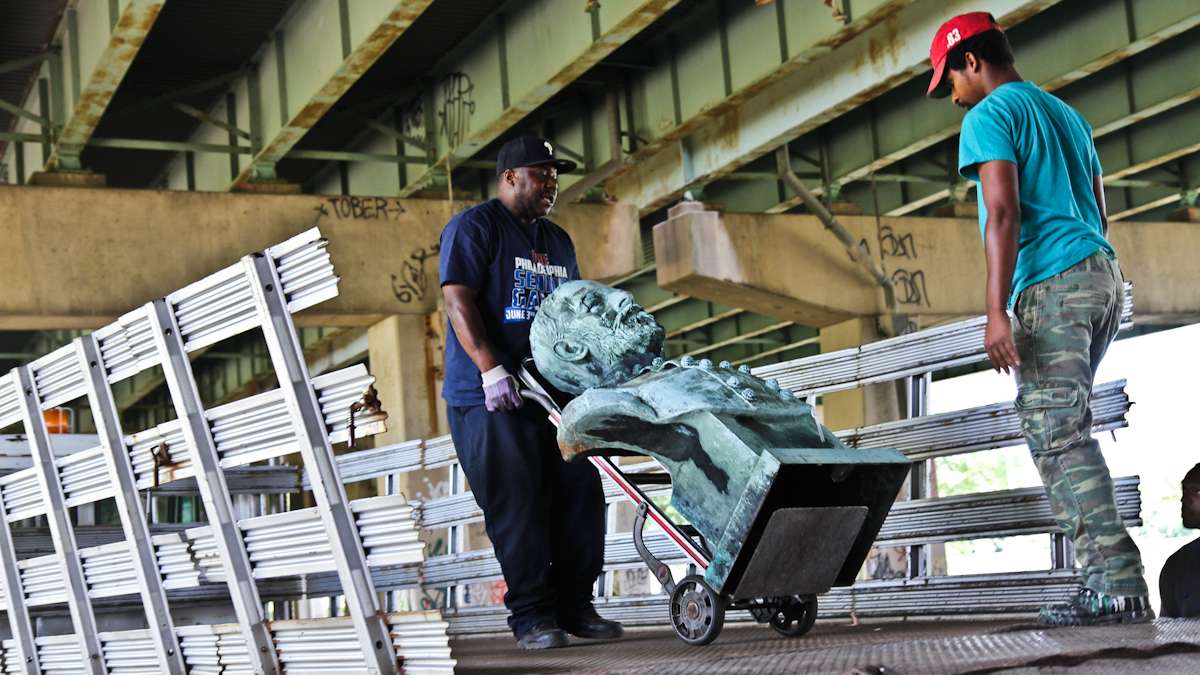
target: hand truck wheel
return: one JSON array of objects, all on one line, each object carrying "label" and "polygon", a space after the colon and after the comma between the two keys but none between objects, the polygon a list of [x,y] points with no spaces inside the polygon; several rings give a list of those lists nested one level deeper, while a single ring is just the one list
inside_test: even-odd
[{"label": "hand truck wheel", "polygon": [[689,575],[678,582],[671,596],[670,610],[672,627],[680,639],[689,645],[700,646],[709,644],[718,636],[723,626],[725,611],[725,602],[699,575]]},{"label": "hand truck wheel", "polygon": [[798,637],[804,635],[810,631],[816,620],[818,605],[816,595],[798,595],[783,598],[769,622],[772,628],[779,634],[786,637]]}]

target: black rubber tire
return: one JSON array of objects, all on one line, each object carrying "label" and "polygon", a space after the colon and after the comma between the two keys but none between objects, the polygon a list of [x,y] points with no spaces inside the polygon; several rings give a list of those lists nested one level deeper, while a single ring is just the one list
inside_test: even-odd
[{"label": "black rubber tire", "polygon": [[722,629],[725,615],[725,601],[699,575],[691,575],[682,579],[676,586],[671,596],[670,611],[671,624],[678,638],[691,646],[701,646],[709,644],[718,636]]},{"label": "black rubber tire", "polygon": [[769,621],[772,628],[780,635],[786,637],[799,637],[808,633],[815,623],[818,605],[816,595],[805,595],[803,596],[794,596],[785,600],[778,608]]}]

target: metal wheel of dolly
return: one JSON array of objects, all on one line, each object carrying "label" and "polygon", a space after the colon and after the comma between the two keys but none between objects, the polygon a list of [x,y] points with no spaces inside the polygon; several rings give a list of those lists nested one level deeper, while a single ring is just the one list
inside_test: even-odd
[{"label": "metal wheel of dolly", "polygon": [[676,584],[671,597],[670,613],[672,626],[678,637],[689,645],[700,646],[709,644],[718,636],[723,626],[725,611],[725,600],[709,586],[700,575],[689,575]]},{"label": "metal wheel of dolly", "polygon": [[797,637],[802,636],[809,632],[815,623],[818,605],[816,596],[811,594],[779,598],[779,602],[769,620],[771,627],[779,634],[786,637]]}]

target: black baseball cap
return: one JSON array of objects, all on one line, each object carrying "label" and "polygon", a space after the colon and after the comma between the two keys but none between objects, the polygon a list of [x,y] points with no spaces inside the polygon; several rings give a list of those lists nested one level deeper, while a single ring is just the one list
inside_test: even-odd
[{"label": "black baseball cap", "polygon": [[496,165],[496,173],[497,177],[501,176],[505,170],[523,167],[546,165],[553,165],[560,174],[574,171],[577,167],[576,163],[570,160],[556,158],[553,145],[545,139],[531,136],[521,136],[513,139],[505,143],[499,150]]}]

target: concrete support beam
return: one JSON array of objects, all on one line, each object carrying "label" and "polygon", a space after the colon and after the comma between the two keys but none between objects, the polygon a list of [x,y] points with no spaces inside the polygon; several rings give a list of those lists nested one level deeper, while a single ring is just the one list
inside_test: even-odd
[{"label": "concrete support beam", "polygon": [[[850,259],[841,243],[814,217],[806,217],[806,223],[790,221],[787,227],[776,227],[766,217],[748,214],[722,214],[688,208],[685,203],[671,209],[669,219],[654,227],[657,281],[663,289],[812,326],[827,326],[859,316],[876,315],[883,311],[883,293],[861,266]],[[843,224],[858,237],[859,229],[849,223],[858,219],[843,219]]]},{"label": "concrete support beam", "polygon": [[[591,22],[584,12],[586,3],[540,0],[512,4],[510,13],[497,17],[493,28],[452,63],[441,63],[435,71],[459,77],[457,86],[442,86],[427,102],[435,109],[452,109],[463,104],[463,87],[470,87],[472,115],[457,119],[465,125],[462,133],[452,129],[432,137],[437,144],[436,163],[406,183],[400,196],[409,196],[429,186],[438,176],[468,160],[493,141],[501,137],[516,124],[675,5],[680,0],[624,0],[596,3]],[[510,60],[510,45],[522,45],[519,58],[514,49]]]},{"label": "concrete support beam", "polygon": [[[167,0],[123,0],[109,3],[91,2],[81,3],[69,9],[68,32],[72,34],[65,49],[64,60],[72,66],[71,111],[45,164],[47,172],[58,169],[81,170],[79,156],[101,120],[113,96]],[[97,27],[112,27],[106,43],[89,39],[98,32]],[[114,21],[111,13],[114,6],[120,10]]]},{"label": "concrete support beam", "polygon": [[[21,247],[0,269],[0,330],[29,330],[99,327],[137,306],[237,260],[244,252],[262,248],[318,224],[330,240],[329,251],[341,276],[341,295],[301,317],[306,326],[369,326],[392,314],[426,315],[437,309],[437,248],[442,227],[453,214],[470,204],[396,198],[247,195],[134,190],[0,186],[0,239]],[[589,278],[614,278],[631,273],[641,267],[640,226],[632,205],[572,204],[556,209],[553,218],[570,232],[580,253],[582,273]]]},{"label": "concrete support beam", "polygon": [[[881,295],[871,279],[849,260],[841,246],[814,216],[727,214],[700,211],[681,213],[654,227],[659,285],[672,291],[818,327],[830,326],[853,318],[879,315],[883,310]],[[880,218],[845,216],[840,221],[857,238],[863,240],[895,284],[899,311],[928,321],[984,313],[985,260],[977,220],[942,218]],[[1200,320],[1200,269],[1194,263],[1192,252],[1200,246],[1200,229],[1190,222],[1114,222],[1109,233],[1127,279],[1134,283],[1136,321],[1160,324],[1188,323]]]},{"label": "concrete support beam", "polygon": [[[787,77],[766,86],[719,117],[708,122],[608,182],[608,192],[638,206],[644,214],[670,203],[693,185],[707,183],[854,108],[927,70],[929,41],[941,23],[954,14],[978,9],[978,3],[955,0],[945,3],[917,3],[906,7],[832,51],[828,56],[808,62]],[[1053,0],[997,0],[988,7],[1004,25],[1011,25],[1054,4]]]},{"label": "concrete support beam", "polygon": [[[255,140],[256,150],[252,159],[232,182],[231,190],[255,178],[274,179],[274,167],[413,23],[429,6],[433,0],[396,0],[389,2],[334,3],[323,0],[306,0],[294,8],[278,31],[287,36],[285,53],[290,54],[291,73],[278,74],[284,66],[274,53],[260,62],[251,81],[268,86],[286,77],[292,82],[287,91],[288,110],[280,110],[278,115],[261,115]],[[330,40],[330,26],[339,26],[342,40]]]}]

